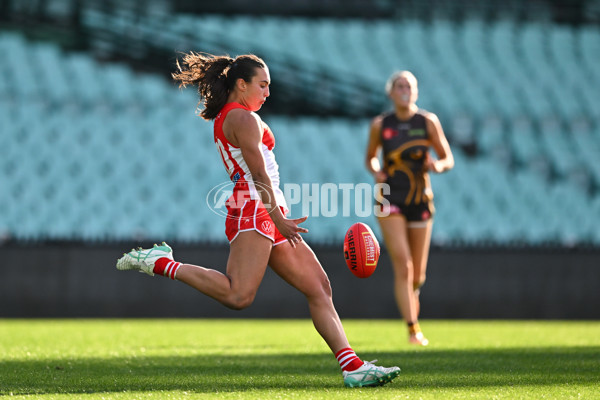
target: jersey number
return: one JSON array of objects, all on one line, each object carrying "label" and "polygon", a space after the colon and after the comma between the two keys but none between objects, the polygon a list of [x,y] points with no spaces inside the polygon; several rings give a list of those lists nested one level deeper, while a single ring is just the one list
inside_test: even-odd
[{"label": "jersey number", "polygon": [[224,146],[220,139],[217,139],[216,144],[227,170],[229,177],[233,173],[234,169],[234,167],[233,163],[228,157]]}]

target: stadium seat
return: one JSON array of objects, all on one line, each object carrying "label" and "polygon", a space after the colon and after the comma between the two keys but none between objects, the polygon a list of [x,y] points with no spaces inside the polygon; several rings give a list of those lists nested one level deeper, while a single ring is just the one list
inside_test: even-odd
[{"label": "stadium seat", "polygon": [[[581,210],[598,214],[600,131],[600,69],[600,31],[594,26],[576,27],[526,21],[470,19],[459,23],[439,20],[431,24],[408,18],[399,24],[394,21],[339,20],[298,17],[203,15],[134,15],[129,8],[112,17],[86,7],[83,13],[85,27],[95,31],[92,50],[85,52],[64,52],[57,44],[31,42],[19,33],[0,31],[0,50],[12,56],[0,59],[0,72],[9,79],[0,80],[0,136],[3,142],[3,158],[0,162],[0,179],[7,189],[0,194],[0,208],[9,211],[0,217],[0,234],[23,239],[65,239],[106,240],[167,235],[186,241],[223,240],[222,220],[204,204],[207,191],[228,179],[212,142],[212,125],[193,114],[198,97],[194,90],[178,91],[167,76],[136,73],[128,66],[93,59],[114,44],[107,38],[110,32],[121,34],[144,27],[140,32],[168,51],[189,49],[205,37],[209,46],[228,48],[234,42],[269,58],[309,66],[298,75],[308,77],[321,68],[331,75],[348,76],[377,88],[382,98],[385,81],[394,70],[409,69],[418,77],[421,96],[419,106],[439,114],[456,156],[455,170],[433,178],[437,211],[433,241],[512,243],[519,240],[538,245],[547,241],[600,243],[600,235]],[[363,164],[369,119],[354,119],[362,104],[376,101],[368,97],[350,100],[331,97],[331,101],[347,105],[347,118],[324,118],[277,115],[261,115],[275,132],[282,182],[299,183],[373,183]],[[349,222],[344,218],[320,218],[311,221],[314,240],[329,241]],[[477,151],[468,158],[460,148],[476,140]],[[167,189],[159,194],[150,189],[157,176]],[[178,206],[163,210],[173,192]],[[325,93],[353,93],[346,87]],[[105,207],[99,198],[108,198],[112,207]],[[303,78],[302,85],[319,84]],[[556,213],[568,206],[570,213]],[[143,218],[149,210],[155,217]],[[231,47],[232,55],[242,47]],[[42,205],[34,199],[47,199]]]},{"label": "stadium seat", "polygon": [[70,54],[64,62],[63,68],[67,74],[71,77],[71,83],[75,93],[77,100],[82,102],[88,106],[94,104],[103,98],[102,89],[102,80],[99,68],[94,62],[92,58],[84,54]]}]

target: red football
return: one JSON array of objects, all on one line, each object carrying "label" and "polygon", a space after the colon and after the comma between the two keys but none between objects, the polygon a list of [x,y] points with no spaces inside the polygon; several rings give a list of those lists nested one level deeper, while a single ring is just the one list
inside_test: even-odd
[{"label": "red football", "polygon": [[380,247],[378,242],[370,227],[363,223],[354,223],[348,230],[345,236],[344,243],[344,256],[348,267],[353,274],[360,278],[366,278],[373,274],[376,268],[380,254]]}]

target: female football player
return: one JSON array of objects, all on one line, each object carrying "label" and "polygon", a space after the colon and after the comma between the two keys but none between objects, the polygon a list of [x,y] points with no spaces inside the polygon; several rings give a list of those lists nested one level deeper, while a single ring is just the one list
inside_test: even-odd
[{"label": "female football player", "polygon": [[183,87],[196,85],[203,107],[200,116],[207,120],[214,120],[214,142],[229,176],[234,185],[234,191],[227,203],[226,234],[231,246],[225,274],[216,270],[174,261],[172,249],[164,243],[149,249],[132,250],[117,261],[117,268],[121,270],[141,270],[151,275],[158,274],[180,281],[215,299],[231,309],[242,310],[252,303],[268,265],[282,278],[305,295],[314,325],[340,363],[345,386],[376,386],[389,382],[399,374],[399,367],[384,368],[361,360],[350,347],[341,322],[333,303],[330,282],[314,253],[300,235],[308,231],[299,225],[308,218],[286,219],[286,203],[280,187],[278,168],[274,155],[275,138],[271,130],[256,113],[269,97],[271,80],[268,67],[263,60],[253,55],[242,55],[235,58],[207,54],[189,53],[184,56],[182,64],[172,76]]},{"label": "female football player", "polygon": [[[374,176],[376,182],[389,184],[389,193],[381,193],[378,220],[394,271],[394,294],[399,309],[408,327],[409,343],[425,346],[429,343],[421,331],[418,320],[420,310],[419,291],[425,281],[434,212],[433,197],[428,172],[441,173],[454,167],[454,162],[452,153],[437,116],[430,112],[420,109],[416,104],[418,96],[417,80],[410,71],[401,71],[393,74],[386,84],[386,91],[393,104],[393,111],[382,114],[374,118],[370,126],[369,138],[366,150],[366,167]],[[431,156],[430,147],[436,152],[437,159]],[[382,152],[383,166],[378,158]]]}]

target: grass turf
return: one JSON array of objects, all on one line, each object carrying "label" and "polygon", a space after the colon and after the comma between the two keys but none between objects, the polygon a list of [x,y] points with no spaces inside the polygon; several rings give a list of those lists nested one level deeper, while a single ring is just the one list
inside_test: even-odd
[{"label": "grass turf", "polygon": [[532,321],[423,321],[421,325],[432,343],[428,348],[414,348],[407,344],[404,328],[399,321],[363,320],[345,320],[344,324],[352,346],[364,360],[380,359],[379,365],[402,367],[402,373],[394,382],[383,387],[355,389],[344,388],[337,363],[308,320],[0,320],[0,396],[42,399],[182,399],[206,398],[229,399],[268,399],[289,398],[340,399],[364,398],[439,399],[464,398],[485,399],[600,398],[600,322]]}]

